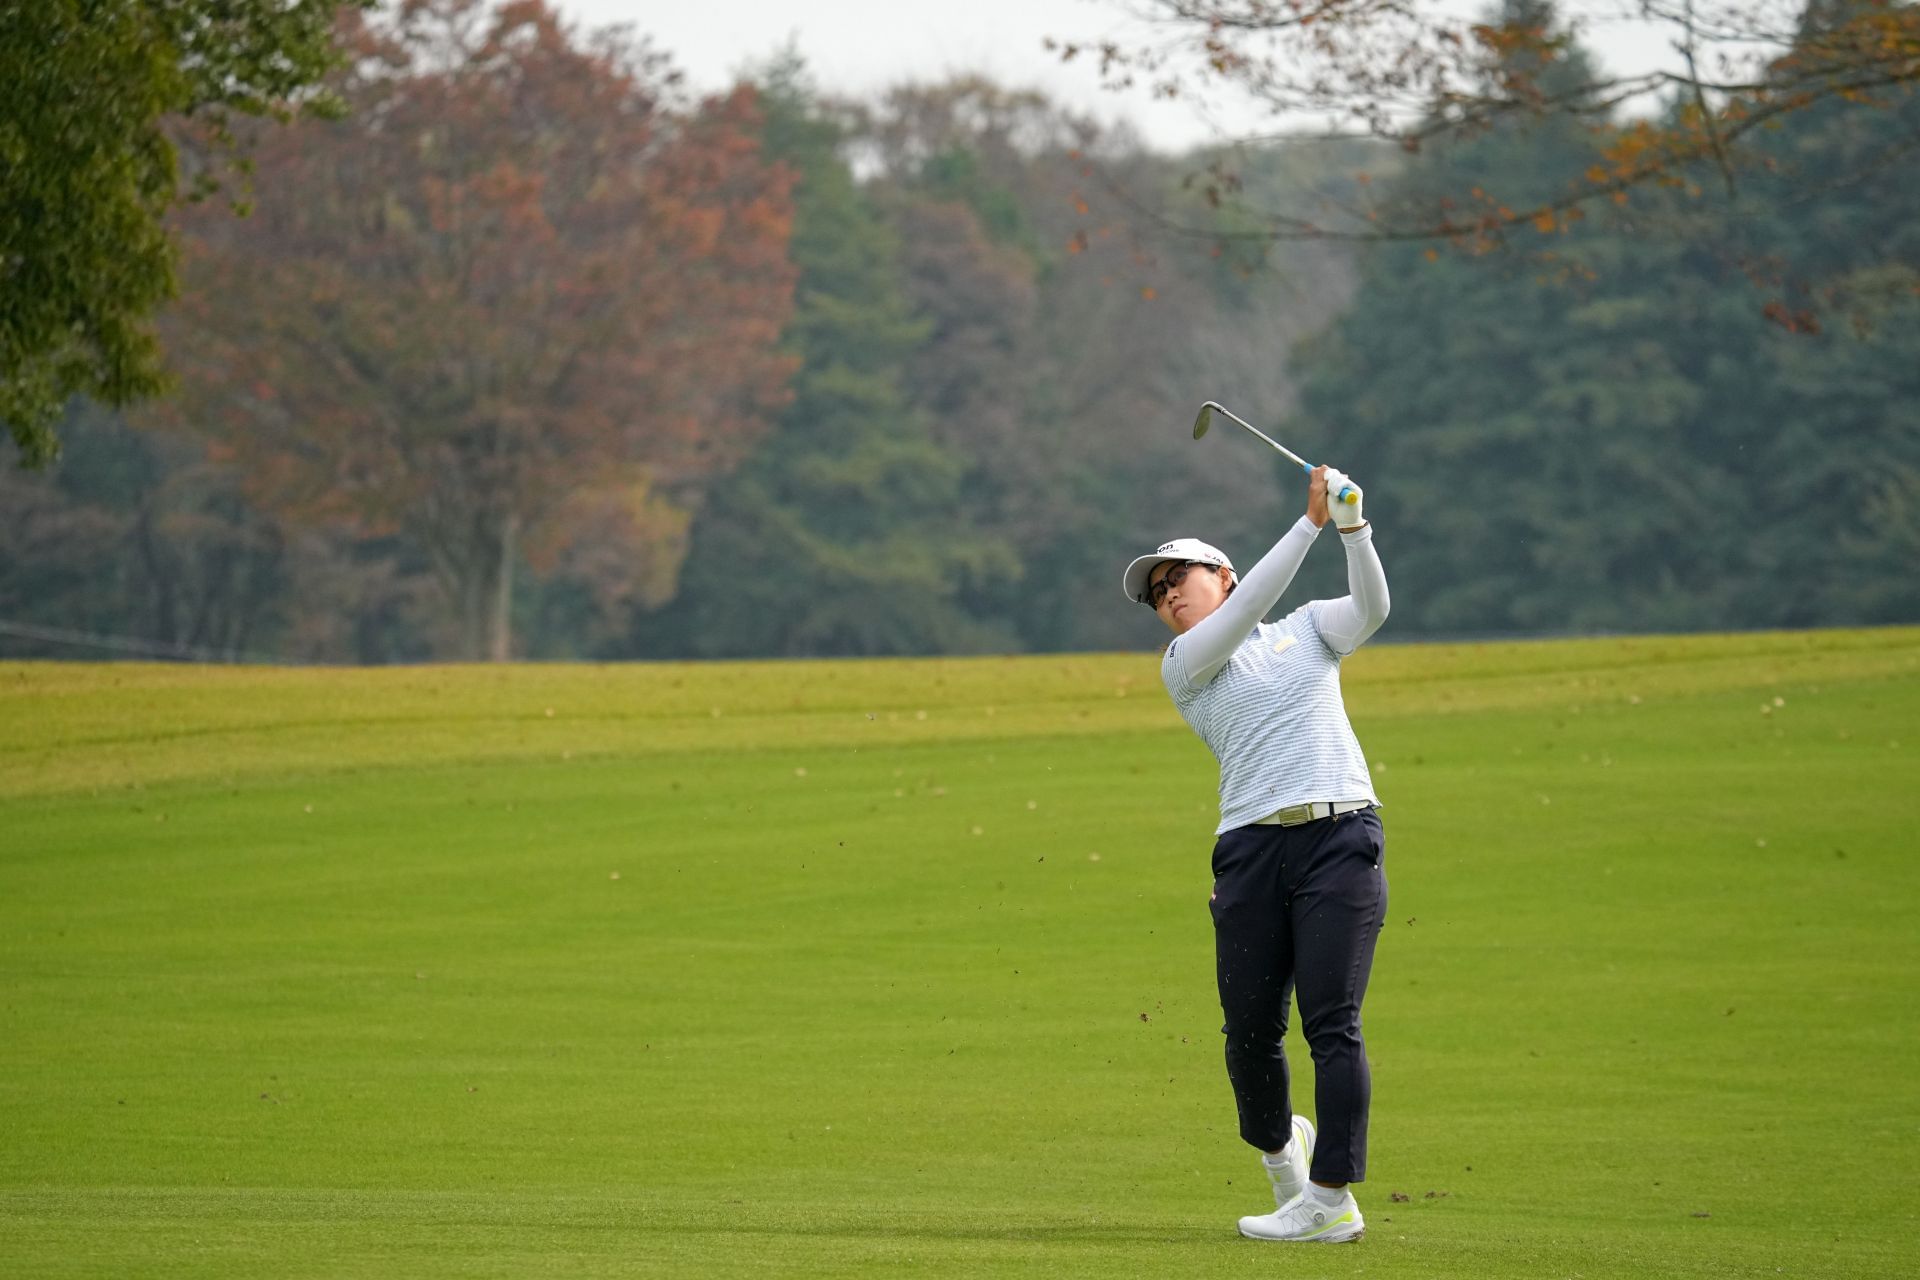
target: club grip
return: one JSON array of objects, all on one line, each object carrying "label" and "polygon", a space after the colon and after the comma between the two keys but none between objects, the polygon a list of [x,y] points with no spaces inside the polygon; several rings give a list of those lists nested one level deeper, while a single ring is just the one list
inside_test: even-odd
[{"label": "club grip", "polygon": [[[1348,486],[1344,486],[1332,500],[1350,505],[1358,502],[1358,496],[1355,490]],[[1302,469],[1306,474],[1311,475],[1313,469],[1311,465],[1302,462]]]}]

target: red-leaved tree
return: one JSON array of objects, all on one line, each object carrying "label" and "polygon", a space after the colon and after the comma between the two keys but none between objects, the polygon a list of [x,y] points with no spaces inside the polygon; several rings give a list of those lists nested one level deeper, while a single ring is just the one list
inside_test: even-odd
[{"label": "red-leaved tree", "polygon": [[617,30],[581,39],[540,1],[408,0],[379,21],[348,17],[355,60],[338,85],[349,115],[269,134],[256,145],[252,216],[185,215],[186,290],[165,334],[183,389],[169,411],[240,468],[255,499],[285,519],[404,537],[425,556],[445,590],[463,657],[505,660],[510,654],[509,601],[516,562],[561,563],[571,542],[594,538],[601,597],[639,596],[674,568],[672,550],[649,540],[663,509],[738,459],[783,400],[792,362],[775,347],[791,308],[789,175],[760,155],[754,99],[745,91],[678,112],[666,102],[674,80],[661,59]]}]

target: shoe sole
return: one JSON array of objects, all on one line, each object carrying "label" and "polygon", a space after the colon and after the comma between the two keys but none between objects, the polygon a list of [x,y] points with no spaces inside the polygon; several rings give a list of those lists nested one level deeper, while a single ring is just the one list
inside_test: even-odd
[{"label": "shoe sole", "polygon": [[1365,1230],[1364,1226],[1347,1234],[1330,1233],[1323,1235],[1303,1238],[1291,1237],[1275,1237],[1258,1235],[1241,1228],[1239,1233],[1245,1238],[1268,1243],[1312,1243],[1335,1244],[1358,1242],[1364,1238]]}]

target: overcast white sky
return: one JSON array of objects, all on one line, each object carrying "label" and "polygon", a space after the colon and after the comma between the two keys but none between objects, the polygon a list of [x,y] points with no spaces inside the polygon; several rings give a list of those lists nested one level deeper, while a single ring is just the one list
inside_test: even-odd
[{"label": "overcast white sky", "polygon": [[[1126,116],[1153,147],[1180,150],[1216,137],[1190,104],[1154,100],[1144,89],[1125,94],[1100,89],[1097,70],[1082,59],[1066,66],[1042,47],[1044,38],[1095,40],[1143,31],[1120,0],[676,0],[549,0],[566,17],[589,27],[628,22],[668,53],[698,92],[724,88],[742,68],[765,60],[792,36],[825,89],[861,97],[904,81],[928,81],[978,71],[1012,87],[1039,87],[1055,99],[1104,120]],[[1642,31],[1614,25],[1589,37],[1606,66],[1638,70],[1660,47]],[[1249,109],[1221,102],[1214,113],[1230,133],[1260,133],[1263,119]]]}]

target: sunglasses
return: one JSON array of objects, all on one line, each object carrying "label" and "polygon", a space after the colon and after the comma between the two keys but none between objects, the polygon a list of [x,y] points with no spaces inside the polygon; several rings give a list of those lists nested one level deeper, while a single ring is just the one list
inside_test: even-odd
[{"label": "sunglasses", "polygon": [[1195,561],[1190,561],[1175,566],[1162,577],[1149,585],[1146,594],[1146,603],[1156,610],[1162,605],[1171,590],[1182,585],[1190,573],[1195,569],[1213,570],[1219,567]]}]

